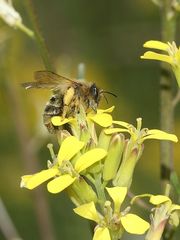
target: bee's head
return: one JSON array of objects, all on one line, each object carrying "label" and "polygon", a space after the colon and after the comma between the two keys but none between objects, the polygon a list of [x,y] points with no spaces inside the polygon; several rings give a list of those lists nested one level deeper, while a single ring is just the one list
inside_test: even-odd
[{"label": "bee's head", "polygon": [[100,97],[100,91],[94,83],[91,85],[91,86],[89,91],[92,98],[95,102],[96,103],[98,104],[100,100],[101,95]]},{"label": "bee's head", "polygon": [[89,98],[90,102],[89,100],[90,109],[91,107],[95,112],[96,110],[98,105],[101,97],[100,90],[101,89],[97,88],[97,87],[94,83],[90,86],[89,91],[90,100]]},{"label": "bee's head", "polygon": [[89,92],[90,99],[89,100],[89,107],[93,109],[95,112],[97,108],[99,103],[102,96],[104,97],[107,103],[108,103],[107,99],[105,95],[105,93],[112,95],[115,97],[118,97],[113,93],[108,91],[104,91],[103,89],[96,88],[98,87],[93,83],[90,87]]}]

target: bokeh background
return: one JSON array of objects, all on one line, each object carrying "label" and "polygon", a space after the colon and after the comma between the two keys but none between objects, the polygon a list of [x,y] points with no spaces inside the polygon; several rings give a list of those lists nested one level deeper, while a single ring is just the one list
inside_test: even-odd
[{"label": "bokeh background", "polygon": [[[51,1],[45,0],[33,0],[40,27],[46,40],[52,62],[56,68],[57,73],[73,78],[77,77],[78,63],[84,63],[86,68],[85,78],[89,81],[94,81],[100,87],[116,94],[118,98],[108,97],[109,104],[102,102],[102,107],[116,106],[113,116],[117,119],[135,124],[137,117],[143,117],[143,127],[154,128],[159,128],[159,63],[140,60],[140,56],[144,51],[142,46],[145,41],[152,39],[160,40],[161,28],[159,10],[150,0],[122,0],[104,1],[72,0]],[[45,167],[47,161],[50,157],[46,146],[48,142],[55,142],[54,138],[49,136],[42,124],[42,115],[44,106],[50,95],[49,91],[36,90],[26,91],[20,87],[20,83],[33,80],[33,71],[44,69],[38,49],[34,42],[19,30],[15,30],[7,26],[4,22],[0,22],[0,141],[0,196],[20,236],[25,240],[40,239],[58,240],[81,239],[91,240],[91,232],[87,221],[76,216],[72,211],[72,205],[65,194],[54,195],[47,193],[45,183],[39,190],[31,191],[20,189],[19,184],[21,175],[28,174],[31,169],[41,169]],[[136,169],[132,187],[132,191],[136,194],[149,192],[155,194],[160,192],[159,169],[159,142],[148,140],[145,144],[145,151]],[[21,14],[26,25],[31,28],[30,22],[23,1],[13,1],[15,7]],[[175,133],[180,137],[180,115],[179,106],[177,106],[175,117]],[[175,147],[175,166],[178,174],[180,172],[180,152],[178,143]],[[127,235],[123,239],[142,239],[144,238]],[[180,35],[177,35],[177,44],[180,44]],[[145,214],[138,208],[133,211]],[[176,240],[180,237],[180,233],[176,233]],[[5,239],[1,232],[0,239]],[[44,224],[39,224],[40,220]]]}]

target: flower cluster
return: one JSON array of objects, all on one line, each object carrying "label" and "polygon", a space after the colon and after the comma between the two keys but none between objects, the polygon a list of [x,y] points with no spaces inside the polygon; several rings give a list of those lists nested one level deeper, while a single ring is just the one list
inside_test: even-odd
[{"label": "flower cluster", "polygon": [[[142,154],[144,147],[144,140],[151,139],[167,140],[177,142],[177,136],[155,129],[150,130],[146,128],[142,128],[142,119],[138,118],[136,127],[126,122],[113,120],[111,113],[114,107],[105,110],[99,109],[95,112],[91,112],[86,115],[83,110],[74,117],[64,118],[60,116],[52,117],[52,124],[55,126],[61,126],[60,133],[58,137],[60,147],[57,154],[54,153],[52,146],[48,146],[52,157],[52,161],[48,161],[47,168],[35,174],[22,176],[21,187],[32,189],[47,181],[47,187],[48,191],[54,194],[66,190],[70,198],[75,205],[74,212],[82,217],[96,222],[93,240],[98,240],[105,239],[109,240],[114,239],[120,239],[125,230],[131,234],[144,234],[150,227],[149,223],[138,216],[130,212],[131,208],[130,206],[122,210],[121,206],[131,185],[132,180],[135,167]],[[96,123],[102,128],[99,134],[96,131]],[[68,125],[69,132],[64,128]]]},{"label": "flower cluster", "polygon": [[154,205],[155,205],[155,208],[153,209],[153,213],[151,216],[151,225],[148,231],[146,238],[147,240],[160,239],[161,239],[162,234],[167,223],[168,223],[173,226],[176,227],[179,225],[179,215],[180,205],[176,204],[173,204],[171,200],[168,196],[160,195],[145,194],[134,197],[132,200],[132,204],[135,200],[136,202],[136,199],[144,197],[149,197],[149,202]]}]

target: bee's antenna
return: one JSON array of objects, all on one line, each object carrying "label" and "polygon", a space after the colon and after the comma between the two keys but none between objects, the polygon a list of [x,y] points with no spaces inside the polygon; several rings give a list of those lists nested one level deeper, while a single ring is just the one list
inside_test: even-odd
[{"label": "bee's antenna", "polygon": [[102,91],[102,94],[104,98],[105,99],[107,104],[108,104],[108,100],[104,93]]},{"label": "bee's antenna", "polygon": [[[111,92],[102,90],[102,92],[100,93],[106,93],[111,95],[115,97],[117,97],[117,95]],[[105,94],[103,94],[103,95],[104,95]]]}]

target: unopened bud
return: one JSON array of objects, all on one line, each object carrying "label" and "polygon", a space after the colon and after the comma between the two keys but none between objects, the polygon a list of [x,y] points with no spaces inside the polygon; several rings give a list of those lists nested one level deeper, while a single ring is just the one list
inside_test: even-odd
[{"label": "unopened bud", "polygon": [[120,164],[123,150],[125,141],[124,135],[120,134],[115,134],[111,140],[111,142],[110,142],[107,156],[104,161],[103,178],[106,181],[108,181],[114,178],[115,177]]},{"label": "unopened bud", "polygon": [[102,130],[99,136],[98,145],[99,148],[103,148],[104,150],[108,150],[111,138],[111,135],[110,134],[108,135],[104,133],[104,130]]},{"label": "unopened bud", "polygon": [[[131,184],[134,171],[134,169],[139,158],[141,150],[143,149],[139,148],[139,150],[136,146],[131,152],[131,153],[125,156],[123,156],[123,159],[119,169],[116,176],[113,181],[113,185],[116,186],[125,187],[129,188]],[[126,146],[128,147],[128,143]]]},{"label": "unopened bud", "polygon": [[83,177],[81,177],[71,185],[68,189],[68,193],[71,199],[76,206],[80,205],[91,202],[91,201],[95,202],[97,201],[97,197],[96,194],[90,185],[85,181]]},{"label": "unopened bud", "polygon": [[[111,135],[108,135],[104,133],[104,130],[102,130],[99,136],[98,143],[97,147],[101,148],[105,150],[108,150],[109,144],[111,139]],[[88,168],[88,172],[94,174],[95,174],[101,171],[103,167],[102,163],[101,162],[100,160],[99,162],[98,162],[92,166]]]}]

